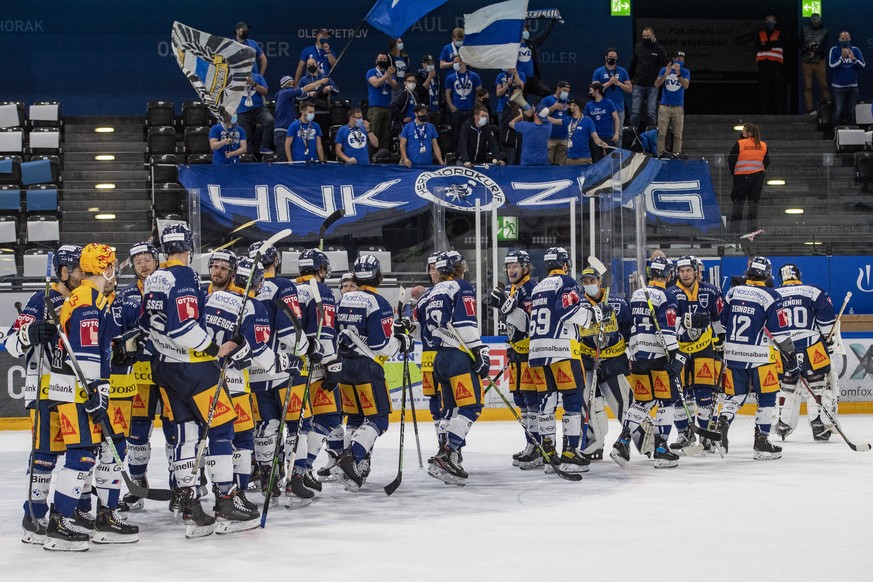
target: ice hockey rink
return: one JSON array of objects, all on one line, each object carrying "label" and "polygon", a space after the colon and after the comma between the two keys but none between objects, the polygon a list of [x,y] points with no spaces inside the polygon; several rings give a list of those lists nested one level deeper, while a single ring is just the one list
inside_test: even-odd
[{"label": "ice hockey rink", "polygon": [[[623,470],[608,459],[594,463],[582,482],[573,483],[536,471],[521,471],[511,466],[511,454],[524,446],[521,428],[513,422],[479,422],[473,427],[464,452],[464,465],[471,475],[465,488],[445,485],[419,469],[411,423],[407,425],[405,467],[402,485],[390,498],[381,489],[396,476],[399,429],[396,423],[375,445],[372,474],[359,494],[346,493],[338,483],[326,483],[318,501],[307,508],[288,510],[281,504],[270,511],[266,529],[186,541],[182,524],[174,522],[164,503],[147,501],[146,510],[129,518],[140,526],[141,542],[126,546],[93,546],[86,554],[51,553],[20,542],[22,502],[26,495],[24,470],[31,439],[25,430],[0,433],[0,581],[255,580],[471,580],[480,581],[609,580],[643,582],[687,580],[776,581],[870,581],[873,577],[873,453],[854,453],[837,435],[826,443],[813,442],[808,425],[802,424],[784,445],[783,459],[772,461],[752,460],[753,416],[739,416],[731,430],[729,455],[682,458],[678,468],[656,470],[634,450],[630,466]],[[856,443],[873,440],[873,416],[843,415],[844,432]],[[154,486],[164,487],[165,462],[160,431],[156,431],[150,475]],[[437,446],[430,424],[420,423],[424,462]],[[611,420],[609,442],[618,434],[618,424]],[[261,501],[259,492],[249,498]]]}]

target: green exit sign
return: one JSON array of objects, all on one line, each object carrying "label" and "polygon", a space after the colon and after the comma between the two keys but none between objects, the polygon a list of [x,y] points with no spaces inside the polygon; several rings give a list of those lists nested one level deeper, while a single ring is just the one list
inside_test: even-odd
[{"label": "green exit sign", "polygon": [[610,6],[611,16],[631,16],[631,4],[630,0],[610,0]]},{"label": "green exit sign", "polygon": [[512,216],[498,216],[498,241],[514,241],[518,240],[518,217]]},{"label": "green exit sign", "polygon": [[802,16],[807,18],[812,16],[812,14],[817,14],[821,15],[822,13],[821,4],[823,3],[819,0],[818,1],[812,0],[803,0],[802,5]]}]

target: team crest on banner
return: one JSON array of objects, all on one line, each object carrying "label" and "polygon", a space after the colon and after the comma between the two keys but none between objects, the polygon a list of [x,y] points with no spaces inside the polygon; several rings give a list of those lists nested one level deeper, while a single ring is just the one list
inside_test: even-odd
[{"label": "team crest on banner", "polygon": [[506,196],[500,185],[492,178],[478,171],[460,166],[450,166],[431,172],[422,172],[415,181],[414,190],[416,195],[423,199],[452,209],[470,212],[475,212],[477,200],[481,211],[486,211],[501,207],[506,202]]}]

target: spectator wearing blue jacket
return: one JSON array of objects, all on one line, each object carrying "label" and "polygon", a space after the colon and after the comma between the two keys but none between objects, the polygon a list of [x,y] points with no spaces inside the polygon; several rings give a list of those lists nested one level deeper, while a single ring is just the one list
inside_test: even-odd
[{"label": "spectator wearing blue jacket", "polygon": [[831,83],[834,106],[834,124],[840,124],[845,111],[847,123],[851,125],[856,123],[855,107],[859,99],[858,78],[858,73],[866,67],[860,48],[852,46],[850,32],[844,31],[839,34],[839,44],[830,49],[829,58],[829,66],[831,73]]}]

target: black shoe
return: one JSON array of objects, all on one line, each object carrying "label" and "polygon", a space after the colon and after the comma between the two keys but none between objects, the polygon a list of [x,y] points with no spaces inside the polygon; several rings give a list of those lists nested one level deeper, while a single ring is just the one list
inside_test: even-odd
[{"label": "black shoe", "polygon": [[92,542],[100,544],[115,544],[134,543],[140,541],[138,536],[139,530],[138,526],[129,524],[119,519],[115,511],[105,506],[99,506],[95,523],[95,532],[92,538]]},{"label": "black shoe", "polygon": [[322,483],[318,479],[317,480],[310,469],[303,474],[303,483],[305,487],[313,491],[321,492],[323,488]]},{"label": "black shoe", "polygon": [[89,548],[89,543],[90,537],[87,533],[83,533],[76,528],[73,522],[73,518],[64,516],[59,513],[52,507],[46,531],[46,539],[44,543],[44,549],[52,551],[87,551]]},{"label": "black shoe", "polygon": [[754,460],[773,460],[781,458],[782,448],[769,442],[768,435],[761,432],[757,425],[755,428],[754,453]]}]

